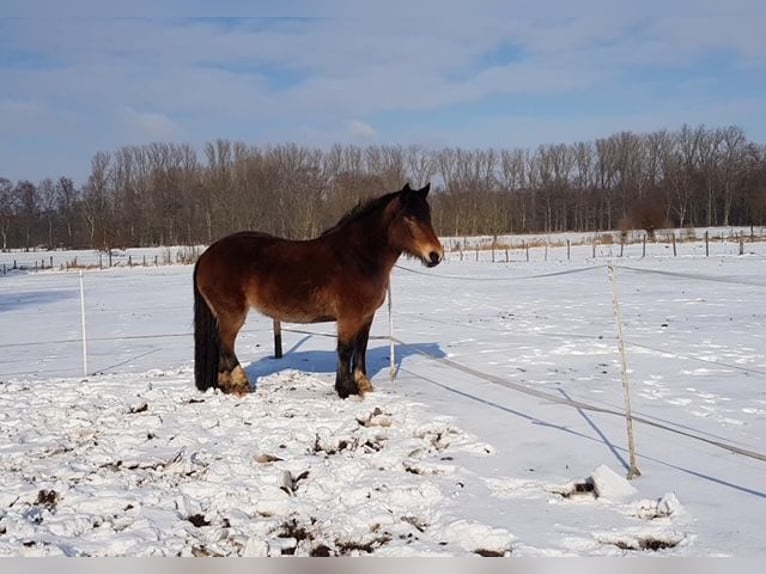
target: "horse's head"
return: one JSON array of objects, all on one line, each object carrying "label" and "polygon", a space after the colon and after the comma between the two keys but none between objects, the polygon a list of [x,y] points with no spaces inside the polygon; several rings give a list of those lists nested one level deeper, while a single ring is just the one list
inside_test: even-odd
[{"label": "horse's head", "polygon": [[443,260],[444,250],[432,226],[431,219],[431,209],[426,199],[431,186],[427,183],[422,189],[412,190],[407,183],[394,197],[388,207],[392,219],[389,228],[389,239],[393,248],[419,259],[428,267],[436,266]]}]

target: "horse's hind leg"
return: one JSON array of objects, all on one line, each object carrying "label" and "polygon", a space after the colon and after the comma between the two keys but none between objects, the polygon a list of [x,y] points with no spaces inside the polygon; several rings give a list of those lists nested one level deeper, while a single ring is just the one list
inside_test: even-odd
[{"label": "horse's hind leg", "polygon": [[218,386],[225,393],[232,393],[240,396],[251,392],[249,381],[235,354],[235,341],[238,333],[245,321],[247,308],[240,310],[229,310],[218,315],[218,323],[220,347],[221,352],[219,365]]}]

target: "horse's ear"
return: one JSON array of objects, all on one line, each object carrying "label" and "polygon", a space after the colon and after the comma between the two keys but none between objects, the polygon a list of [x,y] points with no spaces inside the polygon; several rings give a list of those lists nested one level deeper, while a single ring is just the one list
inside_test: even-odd
[{"label": "horse's ear", "polygon": [[418,191],[418,192],[422,197],[424,199],[426,198],[430,190],[430,183],[429,181],[424,187],[419,190]]},{"label": "horse's ear", "polygon": [[411,191],[412,191],[410,187],[409,182],[407,182],[404,186],[401,191],[403,193],[407,193]]}]

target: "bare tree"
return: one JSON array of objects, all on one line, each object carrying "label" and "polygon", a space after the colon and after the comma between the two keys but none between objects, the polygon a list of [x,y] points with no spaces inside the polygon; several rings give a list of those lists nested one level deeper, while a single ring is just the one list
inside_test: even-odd
[{"label": "bare tree", "polygon": [[0,178],[0,237],[2,237],[2,251],[8,251],[8,237],[17,209],[17,197],[14,193],[14,187],[11,181],[5,178]]},{"label": "bare tree", "polygon": [[64,177],[60,177],[55,186],[57,212],[63,221],[66,233],[65,245],[69,247],[75,246],[74,233],[74,226],[75,214],[78,198],[78,192],[70,178]]},{"label": "bare tree", "polygon": [[23,246],[27,252],[32,247],[33,231],[38,219],[40,210],[39,199],[39,195],[36,186],[27,180],[19,180],[16,185],[13,192],[16,196],[18,214],[23,230]]},{"label": "bare tree", "polygon": [[91,171],[83,195],[84,218],[86,223],[90,247],[110,252],[115,246],[115,229],[113,220],[112,199],[109,188],[111,177],[110,167],[111,155],[104,152],[98,152],[91,160]]},{"label": "bare tree", "polygon": [[46,228],[46,243],[48,248],[52,249],[56,243],[54,239],[54,224],[56,217],[56,191],[54,183],[50,178],[44,178],[38,185],[38,190],[41,213],[45,220]]}]

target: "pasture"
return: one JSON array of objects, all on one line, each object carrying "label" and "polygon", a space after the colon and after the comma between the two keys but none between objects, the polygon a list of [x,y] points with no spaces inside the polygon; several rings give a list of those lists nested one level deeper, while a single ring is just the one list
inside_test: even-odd
[{"label": "pasture", "polygon": [[[737,241],[720,239],[707,256],[701,241],[683,243],[674,258],[668,245],[629,245],[621,259],[616,244],[583,245],[540,247],[498,255],[450,252],[444,264],[431,270],[403,259],[392,274],[396,378],[389,380],[388,318],[382,306],[372,326],[367,368],[376,391],[363,398],[339,399],[333,388],[336,362],[334,324],[283,326],[284,359],[272,359],[271,321],[252,312],[237,342],[237,353],[256,391],[243,398],[195,390],[193,379],[191,266],[179,264],[87,269],[84,273],[88,371],[83,373],[79,273],[72,271],[8,272],[0,281],[0,555],[139,556],[155,555],[600,556],[608,555],[755,556],[766,555],[766,296],[766,242],[747,242],[742,256]],[[623,392],[608,262],[616,266],[640,476],[628,482]]]}]

